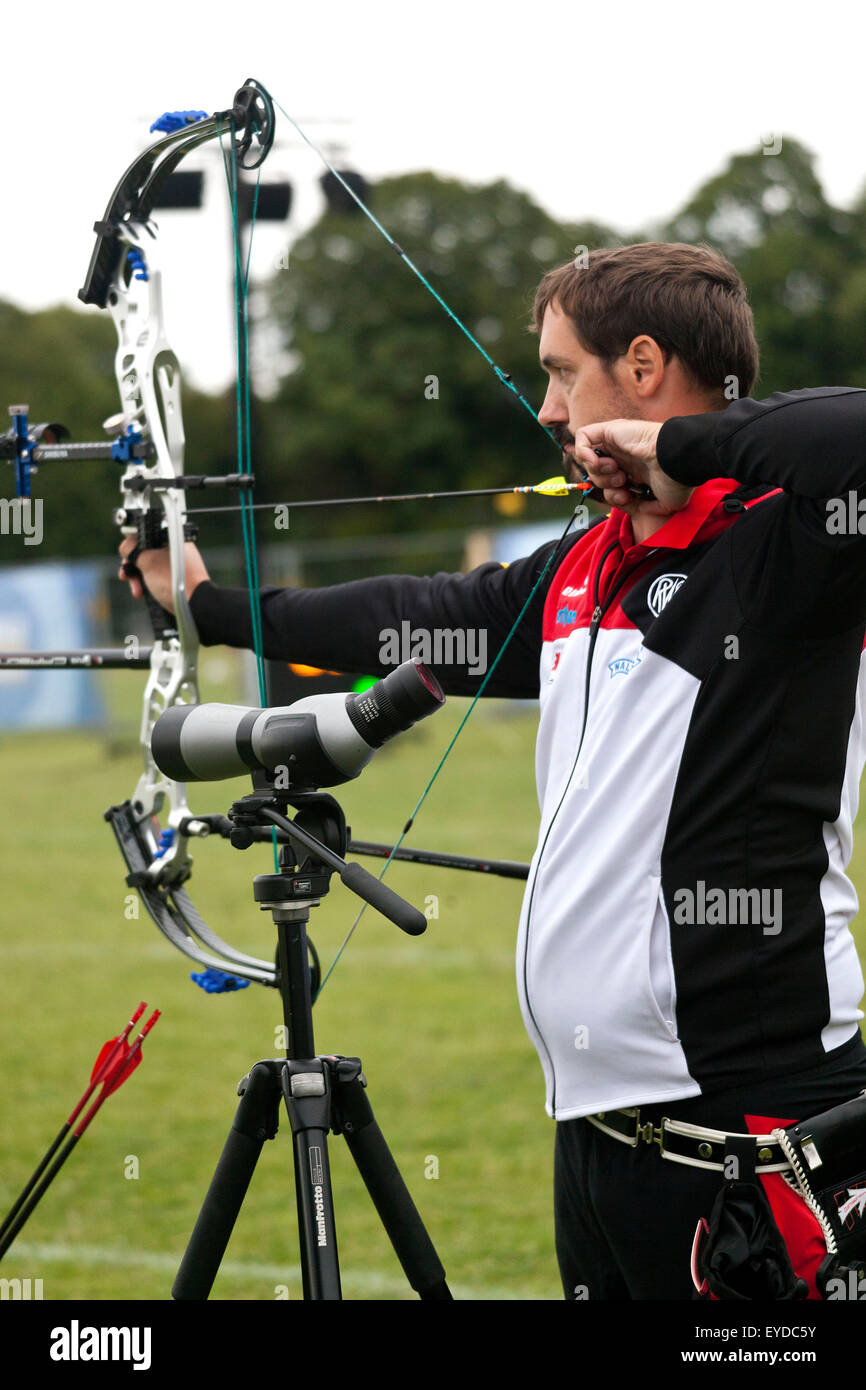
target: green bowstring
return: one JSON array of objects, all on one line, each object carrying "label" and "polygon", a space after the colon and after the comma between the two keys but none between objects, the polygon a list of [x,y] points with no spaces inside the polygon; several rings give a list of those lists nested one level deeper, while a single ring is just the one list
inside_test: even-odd
[{"label": "green bowstring", "polygon": [[506,386],[549,438],[561,454],[561,447],[550,430],[541,423],[534,408],[514,383],[511,376],[500,367],[419,269],[359,196],[287,111],[271,94],[267,93],[268,97],[300,136],[309,148],[313,151],[378,231],[492,369],[501,383]]},{"label": "green bowstring", "polygon": [[[229,151],[224,149],[220,135],[231,210],[234,271],[234,296],[237,354],[236,391],[237,473],[252,476],[251,401],[249,354],[248,292],[253,234],[256,220],[260,183],[260,168],[257,177],[249,224],[246,264],[242,263],[242,244],[238,206],[239,176],[233,119],[229,124]],[[251,625],[260,704],[263,709],[267,702],[259,576],[252,493],[250,488],[240,491],[245,568],[250,602]],[[277,832],[273,828],[272,839],[275,871],[279,871]]]},{"label": "green bowstring", "polygon": [[[249,244],[246,268],[242,263],[242,247],[238,206],[238,169],[234,135],[234,123],[230,122],[229,153],[223,149],[232,220],[234,295],[237,358],[236,393],[237,471],[241,474],[252,475],[251,444],[251,412],[248,351],[248,290],[249,263],[258,197],[258,180],[249,229]],[[251,622],[260,701],[264,707],[266,697],[261,613],[258,576],[258,565],[253,517],[248,508],[249,490],[241,489],[241,516],[246,574],[250,597]]]}]

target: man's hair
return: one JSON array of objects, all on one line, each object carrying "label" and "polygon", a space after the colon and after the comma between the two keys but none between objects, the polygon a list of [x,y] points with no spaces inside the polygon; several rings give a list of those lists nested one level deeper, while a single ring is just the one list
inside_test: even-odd
[{"label": "man's hair", "polygon": [[582,347],[610,367],[639,335],[646,334],[655,340],[667,358],[674,354],[696,384],[723,405],[734,396],[749,396],[758,377],[759,353],[745,285],[733,264],[709,246],[650,242],[589,251],[583,264],[573,261],[548,272],[539,284],[534,301],[532,328],[540,333],[546,309],[552,304],[570,319]]}]

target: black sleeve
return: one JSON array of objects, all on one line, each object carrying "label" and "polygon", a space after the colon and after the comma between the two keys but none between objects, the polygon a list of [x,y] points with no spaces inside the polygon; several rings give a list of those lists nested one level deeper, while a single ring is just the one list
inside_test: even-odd
[{"label": "black sleeve", "polygon": [[668,419],[659,432],[657,448],[660,468],[677,481],[694,487],[714,477],[730,477],[751,488],[782,489],[781,494],[762,503],[735,528],[732,544],[734,569],[743,611],[760,622],[788,628],[799,635],[840,632],[866,621],[866,391],[853,388],[821,388],[774,394],[762,401],[740,399],[723,411]]},{"label": "black sleeve", "polygon": [[716,477],[732,477],[745,484],[768,484],[799,496],[823,502],[866,486],[866,391],[855,388],[822,388],[774,394],[762,401],[745,399],[732,403],[725,411],[671,418],[664,423],[658,437],[658,460],[664,472],[677,481],[692,487]]},{"label": "black sleeve", "polygon": [[[268,658],[304,663],[327,669],[361,670],[384,675],[402,661],[418,655],[430,665],[447,693],[475,695],[557,544],[549,541],[532,555],[507,566],[488,563],[467,574],[440,573],[430,577],[393,576],[365,579],[318,589],[264,587],[260,590],[264,655]],[[516,698],[538,697],[543,607],[550,578],[558,566],[554,560],[485,689],[485,695]],[[253,646],[249,595],[246,590],[219,587],[209,582],[195,588],[190,607],[203,645]],[[577,535],[561,547],[560,558],[581,538]]]}]

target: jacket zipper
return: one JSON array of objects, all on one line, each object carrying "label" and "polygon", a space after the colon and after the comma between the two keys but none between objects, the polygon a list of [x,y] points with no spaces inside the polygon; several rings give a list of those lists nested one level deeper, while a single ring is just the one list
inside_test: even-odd
[{"label": "jacket zipper", "polygon": [[[632,570],[611,587],[602,605],[600,598],[601,578],[607,558],[619,545],[618,541],[612,543],[604,552],[596,572],[594,591],[594,607],[590,622],[584,693],[584,713],[577,753],[559,803],[550,821],[541,854],[538,859],[527,913],[524,952],[524,994],[528,1011],[548,1057],[552,1078],[552,1108],[555,1115],[556,1103],[556,1074],[554,1064],[531,1006],[527,976],[531,917],[534,893],[546,843],[564,801],[582,750],[588,720],[589,696],[593,655],[601,620]],[[648,551],[641,564],[656,551]]]}]

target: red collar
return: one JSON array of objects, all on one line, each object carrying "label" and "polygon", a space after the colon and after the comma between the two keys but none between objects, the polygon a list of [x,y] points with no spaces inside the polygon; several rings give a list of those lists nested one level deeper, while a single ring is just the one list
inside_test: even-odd
[{"label": "red collar", "polygon": [[684,550],[691,544],[712,513],[724,497],[739,487],[740,483],[733,479],[715,478],[695,488],[686,506],[671,515],[658,530],[643,542],[634,542],[631,520],[625,512],[615,509],[609,515],[605,528],[605,543],[618,539],[624,553],[634,549],[646,549],[667,548]]}]

